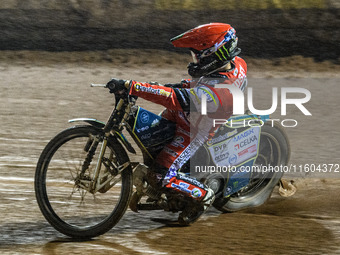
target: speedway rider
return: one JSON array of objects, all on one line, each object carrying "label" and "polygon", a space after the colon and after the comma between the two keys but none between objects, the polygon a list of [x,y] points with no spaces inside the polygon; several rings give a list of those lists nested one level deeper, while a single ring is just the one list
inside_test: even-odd
[{"label": "speedway rider", "polygon": [[[199,26],[171,39],[172,44],[176,47],[189,48],[193,57],[193,62],[188,65],[188,72],[193,80],[183,80],[177,84],[156,85],[151,83],[143,83],[131,80],[112,79],[107,85],[113,93],[128,93],[161,105],[167,108],[161,116],[176,123],[176,131],[173,141],[165,146],[156,159],[156,163],[153,169],[155,178],[152,182],[190,197],[198,202],[196,210],[187,207],[179,214],[179,223],[188,224],[197,220],[212,204],[215,196],[213,190],[193,178],[178,173],[182,166],[189,161],[191,155],[212,136],[215,129],[211,118],[223,112],[223,119],[227,119],[232,115],[233,101],[230,91],[226,89],[214,88],[214,84],[221,83],[232,84],[244,91],[247,84],[246,76],[247,66],[244,60],[237,56],[241,51],[237,46],[238,39],[235,30],[229,24],[219,23],[211,23]],[[200,113],[202,94],[207,96],[207,108],[208,116],[203,119]],[[180,189],[184,185],[187,189]]]}]

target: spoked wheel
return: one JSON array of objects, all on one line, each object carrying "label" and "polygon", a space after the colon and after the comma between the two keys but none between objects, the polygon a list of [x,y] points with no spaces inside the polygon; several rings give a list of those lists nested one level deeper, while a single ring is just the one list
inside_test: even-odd
[{"label": "spoked wheel", "polygon": [[93,181],[99,154],[103,143],[102,139],[94,146],[96,138],[101,131],[91,126],[76,126],[62,132],[49,142],[41,155],[37,165],[35,177],[35,189],[37,201],[42,213],[50,224],[57,230],[66,235],[78,238],[91,238],[102,234],[110,230],[120,219],[126,211],[132,191],[132,171],[127,154],[119,142],[109,138],[96,184]]},{"label": "spoked wheel", "polygon": [[223,212],[232,212],[247,208],[261,205],[269,198],[273,190],[283,175],[283,171],[278,167],[287,165],[290,157],[290,145],[286,133],[276,124],[272,127],[271,125],[265,124],[261,129],[259,152],[258,156],[255,162],[255,165],[267,171],[261,171],[254,173],[248,185],[235,194],[232,195],[228,198],[220,198],[215,200],[214,206],[219,210]]}]

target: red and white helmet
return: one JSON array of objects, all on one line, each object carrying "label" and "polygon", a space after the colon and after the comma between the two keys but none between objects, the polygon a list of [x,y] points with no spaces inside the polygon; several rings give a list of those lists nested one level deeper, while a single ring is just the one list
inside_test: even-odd
[{"label": "red and white helmet", "polygon": [[188,70],[189,74],[193,77],[199,77],[213,73],[235,58],[241,51],[241,49],[237,47],[238,38],[236,36],[236,31],[229,24],[219,23],[209,23],[194,28],[182,34],[175,37],[170,40],[175,47],[188,48],[190,49],[193,57],[193,63],[189,63]]}]

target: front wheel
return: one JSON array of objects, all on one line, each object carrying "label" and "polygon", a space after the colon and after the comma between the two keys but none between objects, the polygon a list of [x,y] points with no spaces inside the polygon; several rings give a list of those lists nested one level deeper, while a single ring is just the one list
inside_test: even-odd
[{"label": "front wheel", "polygon": [[[47,144],[40,157],[37,166],[35,176],[35,191],[38,204],[43,215],[52,226],[60,232],[71,237],[80,238],[91,238],[102,234],[108,231],[121,219],[127,208],[132,191],[132,171],[127,154],[119,142],[113,138],[108,140],[107,147],[104,154],[99,175],[95,184],[93,182],[95,169],[98,161],[98,156],[103,142],[101,138],[96,146],[91,146],[102,131],[91,126],[75,126],[60,133]],[[93,186],[100,187],[94,190]],[[121,166],[126,166],[123,171]],[[94,156],[89,157],[89,153]]]},{"label": "front wheel", "polygon": [[[283,174],[283,171],[275,171],[269,172],[260,173],[254,178],[251,179],[249,184],[238,192],[227,198],[219,198],[215,200],[214,207],[223,212],[234,212],[243,209],[258,206],[264,203],[270,196],[273,190],[280,180]],[[290,146],[288,138],[284,130],[277,124],[274,122],[274,126],[266,124],[261,128],[261,132],[259,150],[258,156],[255,162],[255,165],[260,166],[285,166],[289,162],[290,156]]]}]

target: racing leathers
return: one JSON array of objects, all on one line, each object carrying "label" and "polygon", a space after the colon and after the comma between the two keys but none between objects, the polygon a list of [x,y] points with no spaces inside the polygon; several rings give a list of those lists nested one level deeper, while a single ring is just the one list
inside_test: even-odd
[{"label": "racing leathers", "polygon": [[[209,139],[213,136],[213,131],[219,126],[213,127],[213,118],[220,118],[227,119],[232,115],[233,105],[233,97],[229,90],[224,88],[214,88],[214,85],[223,83],[235,86],[243,91],[247,85],[246,73],[247,71],[247,66],[244,60],[238,56],[231,62],[231,69],[224,71],[219,71],[203,77],[199,79],[189,80],[184,80],[178,84],[155,85],[148,83],[143,83],[135,81],[131,81],[129,94],[140,97],[152,102],[167,107],[161,116],[177,124],[176,127],[175,135],[172,141],[166,145],[157,157],[156,162],[159,168],[167,169],[165,174],[163,171],[163,186],[182,193],[198,201],[202,201],[206,200],[209,192],[209,188],[193,178],[182,175],[178,173],[182,166],[189,161],[190,157]],[[201,111],[202,97],[205,94],[207,115],[202,115]]]}]

